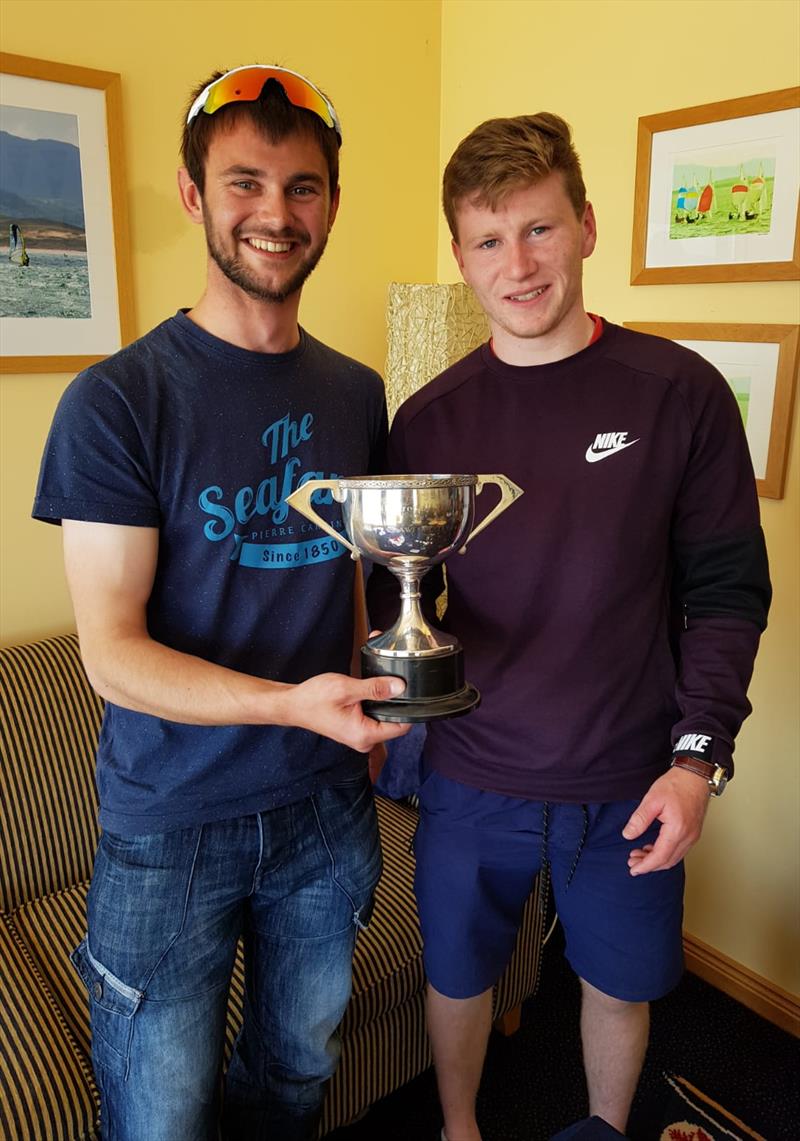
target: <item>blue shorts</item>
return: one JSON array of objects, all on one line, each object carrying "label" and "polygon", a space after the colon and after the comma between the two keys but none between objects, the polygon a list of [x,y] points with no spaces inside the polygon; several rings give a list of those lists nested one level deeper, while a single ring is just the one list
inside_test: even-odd
[{"label": "blue shorts", "polygon": [[684,873],[682,862],[669,870],[632,877],[626,864],[630,851],[656,839],[659,823],[635,841],[624,840],[621,832],[638,801],[586,805],[544,804],[478,790],[431,772],[420,787],[420,822],[415,841],[416,866],[415,888],[424,943],[426,976],[436,990],[448,997],[465,998],[481,994],[497,981],[511,957],[524,906],[544,857],[548,860],[556,908],[565,933],[567,959],[578,976],[607,995],[626,1001],[649,1001],[660,997],[677,985],[683,970],[682,929]]}]

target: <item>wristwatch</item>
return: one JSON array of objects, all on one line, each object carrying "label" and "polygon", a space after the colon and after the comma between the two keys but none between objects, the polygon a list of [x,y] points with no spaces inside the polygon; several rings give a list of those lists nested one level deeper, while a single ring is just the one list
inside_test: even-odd
[{"label": "wristwatch", "polygon": [[721,796],[728,782],[728,773],[726,769],[718,765],[692,756],[682,755],[672,757],[671,766],[685,769],[705,779],[709,787],[710,796]]}]

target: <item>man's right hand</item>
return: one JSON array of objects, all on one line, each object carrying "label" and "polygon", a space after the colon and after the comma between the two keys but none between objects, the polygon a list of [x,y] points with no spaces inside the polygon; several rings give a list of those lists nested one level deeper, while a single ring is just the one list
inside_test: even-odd
[{"label": "man's right hand", "polygon": [[302,683],[284,688],[281,700],[283,723],[308,729],[346,745],[359,752],[368,753],[374,745],[402,736],[410,730],[410,723],[378,722],[364,714],[360,702],[367,700],[386,700],[397,696],[403,692],[405,685],[402,679],[389,677],[358,679],[332,673],[315,676]]}]

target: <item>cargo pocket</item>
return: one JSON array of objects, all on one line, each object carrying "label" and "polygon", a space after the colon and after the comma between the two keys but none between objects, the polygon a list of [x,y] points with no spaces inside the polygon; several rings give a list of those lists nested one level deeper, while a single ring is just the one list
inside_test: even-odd
[{"label": "cargo pocket", "polygon": [[89,996],[93,1062],[123,1080],[127,1079],[134,1017],[143,999],[143,993],[124,984],[92,957],[86,938],[69,957],[84,982]]}]

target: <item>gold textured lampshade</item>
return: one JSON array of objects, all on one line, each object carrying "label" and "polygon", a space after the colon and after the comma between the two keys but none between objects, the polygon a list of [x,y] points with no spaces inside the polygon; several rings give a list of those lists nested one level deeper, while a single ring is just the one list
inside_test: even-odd
[{"label": "gold textured lampshade", "polygon": [[487,321],[471,290],[464,284],[390,283],[387,308],[388,348],[385,381],[387,404],[390,422],[401,403],[434,377],[488,339],[489,331]]}]

